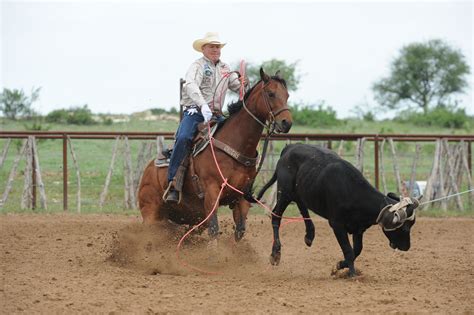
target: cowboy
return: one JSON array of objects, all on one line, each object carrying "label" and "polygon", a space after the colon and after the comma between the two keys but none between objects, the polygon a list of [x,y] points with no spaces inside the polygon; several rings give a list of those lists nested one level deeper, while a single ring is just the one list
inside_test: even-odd
[{"label": "cowboy", "polygon": [[[212,32],[207,32],[204,37],[193,42],[193,47],[196,51],[201,52],[203,56],[191,64],[186,74],[182,98],[180,105],[183,106],[183,117],[177,130],[175,137],[175,142],[170,161],[168,171],[168,187],[164,195],[165,202],[169,202],[178,203],[187,165],[187,157],[190,153],[192,142],[197,130],[198,124],[204,122],[206,123],[210,121],[214,114],[221,114],[221,109],[225,99],[227,89],[238,92],[241,84],[238,73],[231,72],[229,65],[220,60],[221,52],[222,47],[226,44],[219,39],[218,33]],[[247,79],[243,82],[247,83]]]}]

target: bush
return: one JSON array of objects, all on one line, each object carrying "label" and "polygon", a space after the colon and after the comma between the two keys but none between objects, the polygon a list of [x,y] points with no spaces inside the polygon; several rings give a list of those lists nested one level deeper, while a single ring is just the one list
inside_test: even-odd
[{"label": "bush", "polygon": [[113,124],[113,120],[111,118],[107,117],[102,117],[102,123],[107,126],[109,126]]},{"label": "bush", "polygon": [[82,107],[77,107],[69,109],[68,110],[64,109],[55,110],[49,113],[46,117],[46,121],[51,123],[66,124],[86,125],[90,125],[95,124],[95,121],[93,120],[91,111],[88,108],[86,104]]},{"label": "bush", "polygon": [[45,119],[47,120],[45,121],[51,123],[66,124],[67,122],[67,118],[68,120],[69,113],[67,110],[63,109],[58,109],[60,110],[55,110],[49,113],[48,114]]},{"label": "bush", "polygon": [[408,122],[419,125],[426,126],[435,126],[439,127],[459,129],[468,127],[470,117],[466,114],[465,109],[458,109],[453,106],[439,106],[435,108],[430,110],[426,114],[412,111],[410,110],[402,112],[399,116],[394,119],[397,121],[404,122]]},{"label": "bush", "polygon": [[293,120],[295,123],[303,125],[317,127],[332,126],[341,124],[341,121],[338,120],[336,116],[336,111],[329,106],[324,106],[324,104],[317,105],[306,105],[301,107],[298,105],[290,106]]},{"label": "bush", "polygon": [[95,123],[94,119],[93,121],[91,110],[87,108],[87,104],[82,107],[77,107],[72,109],[71,111],[71,115],[68,116],[67,123],[71,124],[84,125],[91,125]]}]

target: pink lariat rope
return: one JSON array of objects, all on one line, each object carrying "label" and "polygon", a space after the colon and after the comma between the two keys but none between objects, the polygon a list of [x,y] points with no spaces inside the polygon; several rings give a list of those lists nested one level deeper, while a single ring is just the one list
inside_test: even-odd
[{"label": "pink lariat rope", "polygon": [[[225,178],[219,165],[215,153],[214,145],[213,141],[214,139],[211,134],[211,130],[209,122],[207,124],[209,143],[211,150],[214,162],[221,178],[222,182],[220,191],[215,202],[212,210],[203,221],[196,225],[190,230],[186,233],[181,238],[177,246],[176,255],[177,259],[183,266],[199,272],[211,275],[222,274],[218,272],[209,271],[200,269],[189,264],[182,260],[179,255],[182,244],[187,237],[195,230],[204,224],[217,210],[219,201],[224,189],[226,186],[242,195],[244,194],[243,192],[229,184],[227,178]],[[256,202],[261,206],[270,214],[281,219],[285,219],[289,220],[282,225],[294,222],[298,222],[306,220],[311,220],[311,218],[306,219],[299,217],[292,217],[278,216],[268,207],[259,200],[255,199]],[[241,76],[240,79],[241,83],[240,90],[240,100],[243,100],[244,92],[245,64],[246,63],[242,60],[240,64],[240,72]]]}]

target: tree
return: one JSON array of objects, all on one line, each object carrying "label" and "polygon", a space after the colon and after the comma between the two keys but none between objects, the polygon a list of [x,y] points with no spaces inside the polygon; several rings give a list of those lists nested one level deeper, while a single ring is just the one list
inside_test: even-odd
[{"label": "tree", "polygon": [[452,94],[462,92],[467,85],[465,76],[470,73],[469,67],[465,60],[464,55],[459,51],[452,48],[447,44],[440,40],[431,40],[425,43],[413,43],[402,48],[400,52],[400,56],[394,60],[391,66],[391,73],[388,78],[384,78],[373,85],[376,100],[382,105],[392,109],[398,108],[404,105],[414,105],[422,108],[425,114],[427,113],[430,105],[439,106],[447,103]]},{"label": "tree", "polygon": [[250,82],[253,84],[260,80],[260,67],[262,67],[266,73],[273,75],[279,70],[280,72],[280,76],[285,79],[287,83],[287,87],[289,91],[296,91],[300,82],[300,76],[297,72],[298,61],[290,64],[286,64],[284,60],[272,59],[268,61],[265,61],[261,64],[257,65],[251,64],[247,64],[246,73],[249,78]]},{"label": "tree", "polygon": [[16,89],[10,90],[5,87],[0,95],[0,109],[3,113],[5,117],[10,119],[15,120],[19,117],[29,115],[33,113],[31,106],[39,97],[40,88],[35,89],[33,88],[29,97],[25,95],[24,91]]}]

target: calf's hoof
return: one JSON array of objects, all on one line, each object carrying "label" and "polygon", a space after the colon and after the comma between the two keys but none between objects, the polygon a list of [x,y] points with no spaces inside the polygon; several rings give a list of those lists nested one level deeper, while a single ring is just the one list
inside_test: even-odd
[{"label": "calf's hoof", "polygon": [[281,253],[272,254],[274,253],[272,253],[270,257],[270,263],[275,266],[280,264]]},{"label": "calf's hoof", "polygon": [[307,237],[309,236],[305,236],[304,240],[306,245],[309,247],[313,246],[312,245],[312,244],[314,237],[312,238]]},{"label": "calf's hoof", "polygon": [[347,278],[352,278],[357,276],[358,275],[355,270],[349,270],[348,275],[347,273]]},{"label": "calf's hoof", "polygon": [[337,263],[335,267],[332,268],[331,274],[334,278],[345,279],[349,279],[358,277],[362,274],[360,270],[356,269],[350,270],[351,269],[343,266],[341,266],[341,262]]},{"label": "calf's hoof", "polygon": [[337,275],[338,271],[342,269],[344,269],[344,265],[343,267],[344,261],[340,261],[338,262],[337,262],[335,266],[333,268],[331,272],[332,277],[333,276]]}]

